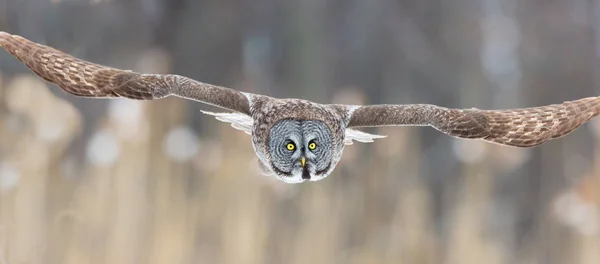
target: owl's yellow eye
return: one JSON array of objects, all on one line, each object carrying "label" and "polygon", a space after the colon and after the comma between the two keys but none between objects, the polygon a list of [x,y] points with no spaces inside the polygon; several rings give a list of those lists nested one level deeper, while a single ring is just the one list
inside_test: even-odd
[{"label": "owl's yellow eye", "polygon": [[288,143],[286,146],[287,150],[292,151],[295,149],[295,145],[292,143]]},{"label": "owl's yellow eye", "polygon": [[317,146],[315,142],[311,142],[308,146],[309,149],[312,150],[316,149]]}]

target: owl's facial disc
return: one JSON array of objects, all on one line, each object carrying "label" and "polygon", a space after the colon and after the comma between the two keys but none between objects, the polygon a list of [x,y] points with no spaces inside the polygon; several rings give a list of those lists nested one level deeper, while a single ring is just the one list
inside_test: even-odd
[{"label": "owl's facial disc", "polygon": [[317,181],[323,179],[328,175],[331,164],[332,154],[331,133],[328,127],[321,121],[310,120],[302,121],[289,119],[285,119],[275,124],[270,131],[269,140],[270,165],[277,178],[288,183],[299,183],[305,181]]}]

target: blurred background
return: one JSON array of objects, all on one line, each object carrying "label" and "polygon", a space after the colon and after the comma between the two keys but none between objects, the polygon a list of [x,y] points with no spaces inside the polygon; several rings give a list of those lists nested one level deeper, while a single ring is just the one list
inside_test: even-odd
[{"label": "blurred background", "polygon": [[[20,62],[0,51],[0,264],[31,263],[452,263],[600,263],[600,120],[595,120],[566,137],[532,149],[519,149],[475,141],[453,139],[430,128],[380,128],[366,131],[388,135],[386,139],[346,147],[343,159],[329,178],[319,182],[291,186],[259,174],[249,136],[199,112],[214,108],[174,97],[150,102],[75,98],[33,76]],[[20,35],[90,61],[148,73],[177,73],[205,82],[278,97],[299,97],[323,103],[428,103],[454,107],[490,109],[535,106],[600,95],[600,1],[490,0],[246,0],[0,0],[0,30]]]}]

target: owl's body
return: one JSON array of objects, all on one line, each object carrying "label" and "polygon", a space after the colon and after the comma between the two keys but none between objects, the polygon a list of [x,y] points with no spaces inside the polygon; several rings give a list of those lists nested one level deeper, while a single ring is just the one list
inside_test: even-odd
[{"label": "owl's body", "polygon": [[254,149],[258,157],[260,169],[266,174],[273,175],[284,182],[296,183],[323,179],[331,173],[340,159],[345,146],[355,141],[370,142],[383,136],[368,134],[351,128],[355,127],[399,126],[430,126],[450,136],[472,139],[479,139],[499,144],[521,147],[534,147],[546,141],[566,135],[600,113],[600,97],[591,97],[559,104],[538,107],[501,110],[451,109],[429,104],[385,105],[346,105],[320,104],[300,99],[278,99],[266,96],[240,92],[235,90],[199,82],[186,77],[174,75],[144,74],[112,68],[78,59],[50,47],[38,44],[21,37],[0,31],[0,46],[21,61],[36,74],[45,80],[56,84],[67,92],[78,96],[102,98],[119,97],[141,100],[151,100],[175,96],[197,101],[233,111],[228,113],[203,112],[215,116],[218,120],[231,123],[233,127],[251,135]]}]

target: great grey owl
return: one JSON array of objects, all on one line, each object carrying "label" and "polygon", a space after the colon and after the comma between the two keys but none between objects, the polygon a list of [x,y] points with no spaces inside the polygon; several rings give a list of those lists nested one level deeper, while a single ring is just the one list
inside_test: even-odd
[{"label": "great grey owl", "polygon": [[445,134],[456,137],[481,140],[518,147],[533,147],[548,140],[564,136],[600,113],[600,97],[593,97],[552,105],[529,108],[501,110],[451,109],[429,104],[387,105],[355,105],[321,104],[299,99],[278,99],[262,95],[246,93],[200,82],[178,75],[143,74],[104,66],[78,59],[50,47],[35,43],[16,35],[0,32],[0,45],[44,80],[54,83],[73,95],[87,97],[122,97],[141,100],[150,100],[173,96],[194,100],[233,111],[229,113],[217,113],[205,112],[251,135],[253,146],[259,160],[259,166],[265,174],[272,175],[287,183],[299,183],[307,180],[316,181],[327,177],[334,169],[340,159],[345,145],[354,141],[369,142],[382,137],[350,129],[355,127],[398,126],[431,126]]}]

